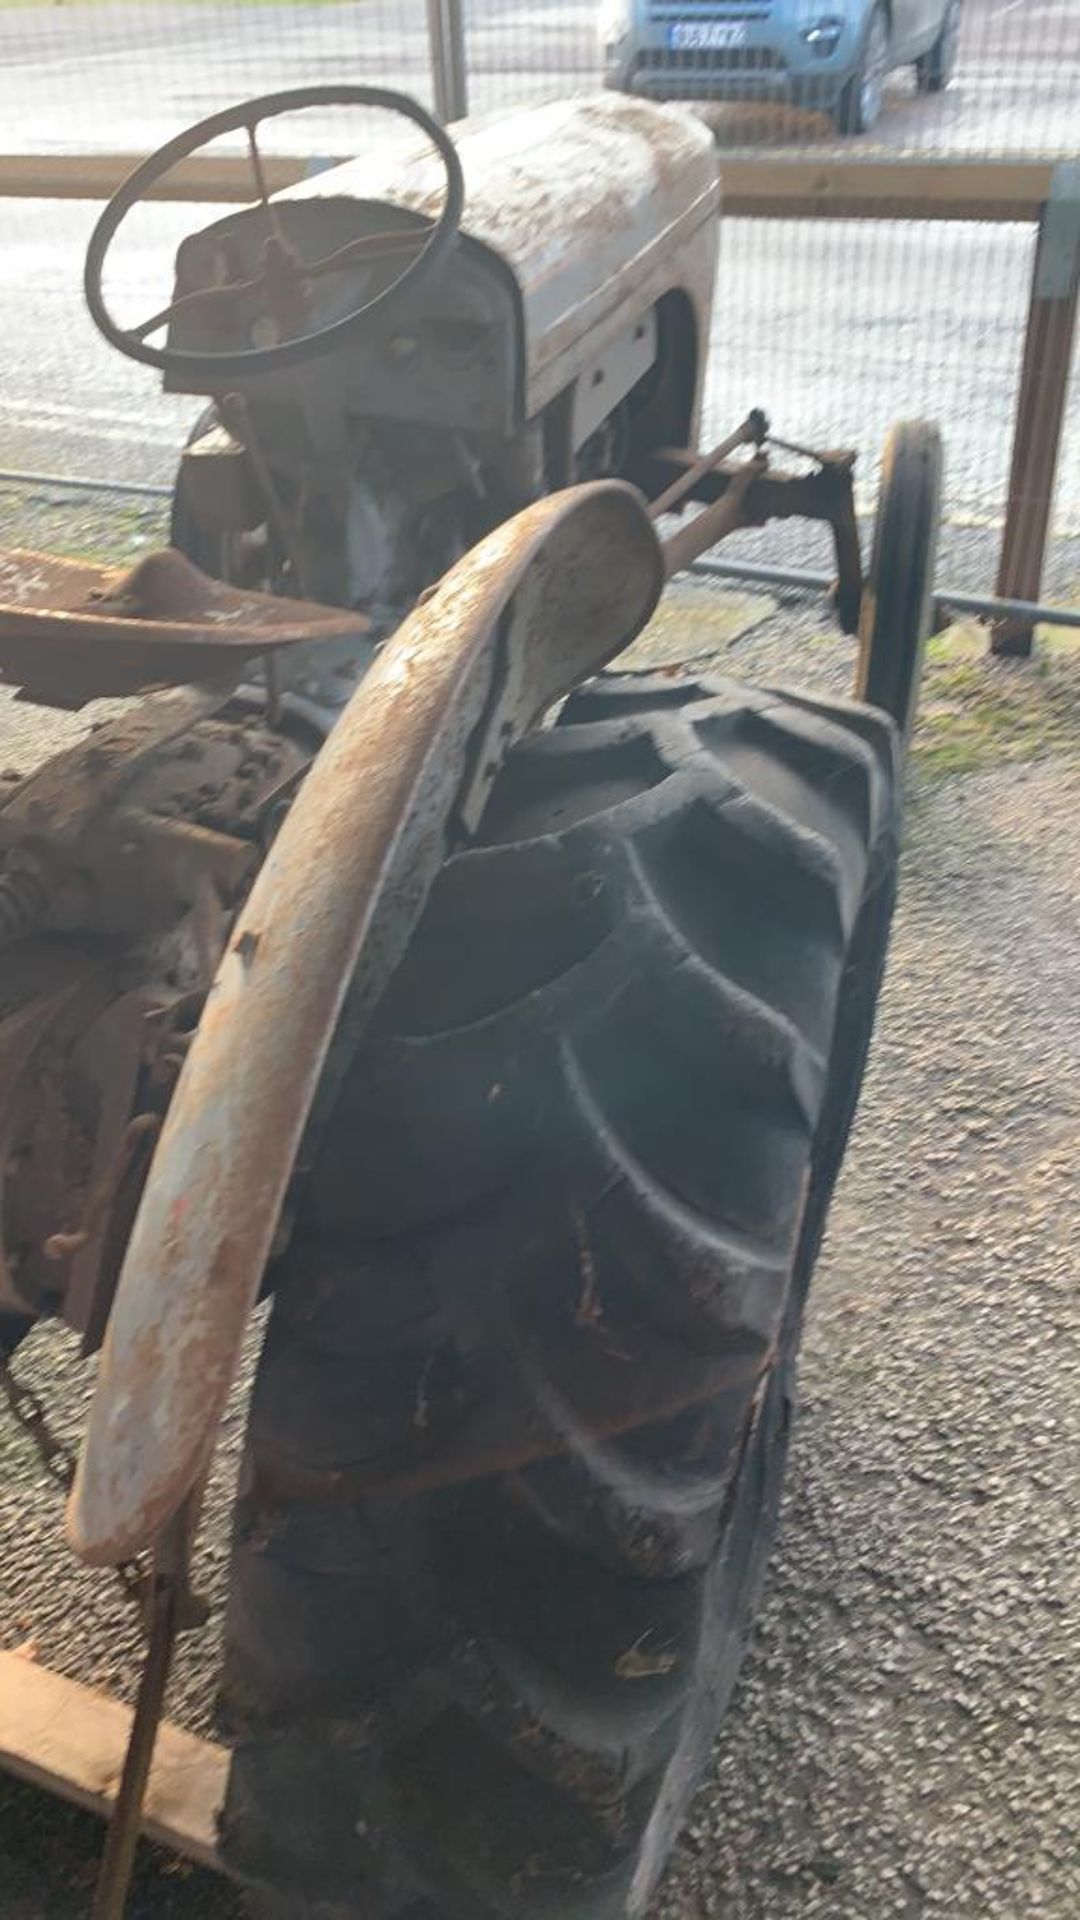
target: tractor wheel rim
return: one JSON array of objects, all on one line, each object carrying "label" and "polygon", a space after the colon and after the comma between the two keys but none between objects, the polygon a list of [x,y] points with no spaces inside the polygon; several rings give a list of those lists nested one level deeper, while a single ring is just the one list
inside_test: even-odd
[{"label": "tractor wheel rim", "polygon": [[881,111],[887,66],[888,46],[887,34],[881,16],[877,14],[871,27],[860,93],[861,115],[864,127],[870,128],[877,120]]}]

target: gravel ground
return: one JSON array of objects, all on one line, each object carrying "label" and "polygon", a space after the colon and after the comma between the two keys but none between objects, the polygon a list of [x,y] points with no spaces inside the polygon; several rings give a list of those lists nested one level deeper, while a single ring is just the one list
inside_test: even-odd
[{"label": "gravel ground", "polygon": [[948,781],[914,805],[900,916],[866,1096],[816,1284],[801,1368],[802,1405],[780,1540],[752,1656],[660,1910],[665,1920],[941,1914],[956,1920],[1070,1920],[1080,1909],[1075,1813],[1080,1802],[1080,1602],[1074,1545],[1080,1532],[1080,1330],[1074,1237],[1080,1048],[1080,904],[1072,874],[1080,777],[1053,764]]},{"label": "gravel ground", "polygon": [[[1046,652],[1036,668],[983,661],[979,643],[960,634],[935,647],[913,775],[903,898],[869,1081],[812,1299],[801,1376],[802,1403],[781,1530],[753,1648],[726,1728],[656,1912],[657,1920],[811,1920],[939,1913],[957,1920],[1074,1920],[1080,1908],[1075,1812],[1080,1800],[1080,1601],[1074,1541],[1080,1536],[1080,1311],[1073,1244],[1080,1047],[1080,894],[1074,857],[1080,793],[1080,706],[1075,652]],[[130,1698],[139,1650],[132,1625],[108,1580],[78,1571],[60,1544],[54,1500],[21,1441],[0,1424],[0,1641]],[[0,1920],[73,1920],[84,1914],[101,1832],[94,1823],[0,1776]],[[768,600],[719,611],[713,589],[685,588],[654,645],[665,655],[688,625],[737,672],[844,689],[851,650],[821,635],[821,610]],[[145,1850],[133,1911],[138,1920],[236,1920],[241,1910],[230,1888]],[[89,1381],[66,1334],[46,1328],[24,1350],[21,1371],[63,1407],[64,1425],[76,1434]],[[201,1548],[200,1584],[221,1599],[227,1509],[244,1413],[239,1396],[229,1415]],[[182,1646],[171,1712],[196,1728],[208,1725],[216,1647],[210,1635]],[[0,716],[0,740],[12,740],[11,714]]]}]

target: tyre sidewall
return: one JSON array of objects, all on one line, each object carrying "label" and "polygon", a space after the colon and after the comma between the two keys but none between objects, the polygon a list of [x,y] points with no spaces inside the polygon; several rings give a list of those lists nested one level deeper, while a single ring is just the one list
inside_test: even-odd
[{"label": "tyre sidewall", "polygon": [[880,119],[882,102],[880,96],[875,110],[868,115],[865,110],[864,91],[871,45],[876,30],[885,34],[886,67],[882,77],[882,85],[887,72],[888,24],[883,7],[879,4],[874,6],[868,18],[856,65],[841,93],[835,116],[838,131],[849,136],[863,135],[872,131]]}]

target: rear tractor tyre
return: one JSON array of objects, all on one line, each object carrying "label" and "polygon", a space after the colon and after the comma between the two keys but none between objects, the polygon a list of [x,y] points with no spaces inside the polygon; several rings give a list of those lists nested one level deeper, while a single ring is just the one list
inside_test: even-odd
[{"label": "rear tractor tyre", "polygon": [[257,1377],[235,1528],[221,1711],[234,1752],[221,1836],[225,1857],[278,1920],[622,1920],[645,1913],[733,1687],[776,1522],[803,1300],[858,1092],[887,938],[896,854],[895,735],[878,713],[725,683],[613,674],[593,681],[507,762],[475,845],[446,864],[411,947],[351,1067],[298,1204]]}]

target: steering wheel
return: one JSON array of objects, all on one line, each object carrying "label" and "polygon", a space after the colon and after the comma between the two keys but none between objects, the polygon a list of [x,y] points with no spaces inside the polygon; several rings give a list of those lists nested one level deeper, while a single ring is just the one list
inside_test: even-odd
[{"label": "steering wheel", "polygon": [[[209,391],[231,380],[291,367],[329,352],[365,325],[373,311],[395,301],[434,271],[444,259],[458,230],[465,195],[460,158],[448,134],[420,104],[395,91],[359,85],[318,85],[265,95],[204,119],[163,146],[136,168],[107,204],[89,240],[84,270],[84,293],[91,316],[103,336],[123,354]],[[276,207],[269,194],[255,129],[266,120],[307,107],[346,105],[377,107],[407,118],[425,133],[440,157],[445,174],[445,195],[439,215],[424,228],[410,225],[399,232],[367,235],[313,262],[303,262],[285,233]],[[238,130],[246,132],[254,185],[268,222],[261,269],[254,278],[180,293],[169,305],[134,327],[120,327],[106,305],[101,281],[107,254],[121,222],[174,165],[221,135]],[[151,346],[148,337],[166,327],[176,314],[196,306],[262,295],[266,314],[277,323],[285,312],[292,324],[313,278],[400,253],[407,258],[400,274],[357,307],[328,324],[263,347],[215,352]]]}]

